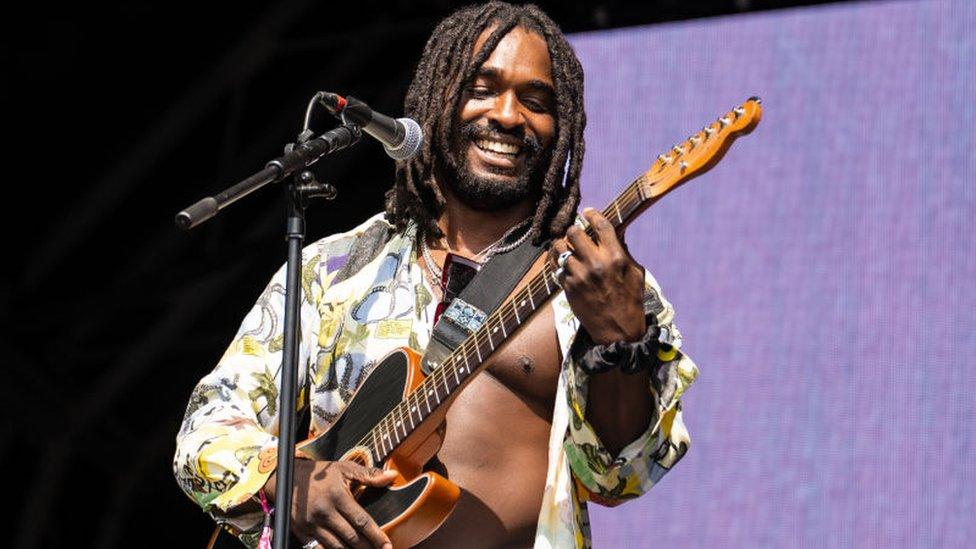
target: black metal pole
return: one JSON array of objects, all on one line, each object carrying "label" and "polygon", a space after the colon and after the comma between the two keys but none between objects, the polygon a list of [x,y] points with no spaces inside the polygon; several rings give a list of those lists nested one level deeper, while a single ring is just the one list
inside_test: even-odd
[{"label": "black metal pole", "polygon": [[286,241],[287,246],[285,314],[283,332],[283,353],[280,371],[278,452],[277,460],[273,548],[286,549],[290,531],[295,443],[300,323],[301,257],[305,233],[304,210],[309,199],[315,198],[334,199],[337,190],[331,185],[318,182],[310,171],[300,171],[322,157],[355,144],[361,138],[361,129],[356,124],[347,124],[333,129],[313,139],[304,136],[310,133],[308,125],[311,107],[318,102],[319,94],[315,94],[306,112],[305,127],[297,145],[286,147],[286,153],[270,162],[260,171],[218,194],[203,199],[178,213],[174,221],[179,228],[189,230],[211,218],[224,208],[265,185],[280,181],[291,175],[296,175],[286,187],[287,209]]},{"label": "black metal pole", "polygon": [[301,255],[305,234],[304,204],[296,181],[289,184],[286,238],[288,250],[287,254],[283,356],[280,374],[278,449],[273,545],[275,549],[287,549],[290,529],[296,420],[296,390],[298,382],[298,349],[300,328],[300,316],[299,301],[301,289]]}]

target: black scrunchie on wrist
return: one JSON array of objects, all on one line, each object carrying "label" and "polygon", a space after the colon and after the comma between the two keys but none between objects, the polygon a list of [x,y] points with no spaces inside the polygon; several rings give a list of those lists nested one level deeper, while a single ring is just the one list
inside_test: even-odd
[{"label": "black scrunchie on wrist", "polygon": [[578,366],[588,374],[596,374],[606,372],[618,366],[624,373],[633,374],[662,363],[657,352],[660,347],[671,351],[671,331],[666,328],[662,328],[649,322],[647,330],[640,340],[633,342],[615,342],[608,345],[599,345],[594,343],[587,332],[581,328],[573,347],[572,352]]}]

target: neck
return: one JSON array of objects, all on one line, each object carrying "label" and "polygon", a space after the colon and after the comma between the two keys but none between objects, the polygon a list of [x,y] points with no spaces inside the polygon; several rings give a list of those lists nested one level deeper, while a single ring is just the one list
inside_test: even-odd
[{"label": "neck", "polygon": [[438,219],[438,224],[444,234],[448,245],[452,251],[468,257],[473,257],[500,238],[510,229],[527,218],[533,212],[533,204],[528,200],[501,211],[485,211],[473,209],[459,201],[450,191],[445,191],[446,203]]}]

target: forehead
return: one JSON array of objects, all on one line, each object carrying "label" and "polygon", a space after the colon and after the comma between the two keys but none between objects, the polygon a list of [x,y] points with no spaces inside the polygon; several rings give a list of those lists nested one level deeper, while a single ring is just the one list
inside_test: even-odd
[{"label": "forehead", "polygon": [[[517,26],[507,33],[482,65],[481,69],[490,69],[508,79],[519,80],[538,80],[552,85],[551,62],[547,45],[543,37],[536,33]],[[478,53],[496,27],[492,25],[482,32],[474,43],[472,54]]]}]

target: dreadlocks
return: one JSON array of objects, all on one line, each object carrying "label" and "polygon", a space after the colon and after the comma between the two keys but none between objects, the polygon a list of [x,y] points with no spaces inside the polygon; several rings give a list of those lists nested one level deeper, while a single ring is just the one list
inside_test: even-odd
[{"label": "dreadlocks", "polygon": [[[452,159],[452,136],[463,90],[503,38],[516,26],[543,36],[547,45],[555,85],[556,131],[549,163],[542,182],[541,195],[532,219],[532,228],[537,242],[562,234],[573,220],[580,199],[579,179],[584,151],[583,133],[586,121],[583,106],[583,73],[581,65],[557,25],[535,5],[515,6],[502,2],[493,1],[483,5],[464,8],[447,17],[438,25],[426,45],[405,99],[405,113],[419,122],[426,138],[419,154],[410,160],[397,162],[395,185],[386,195],[386,217],[398,229],[403,229],[412,218],[419,224],[420,229],[435,237],[443,236],[435,221],[445,201],[434,179],[434,169],[439,159]],[[470,52],[481,33],[493,26],[494,30],[479,51],[472,56]]]}]

